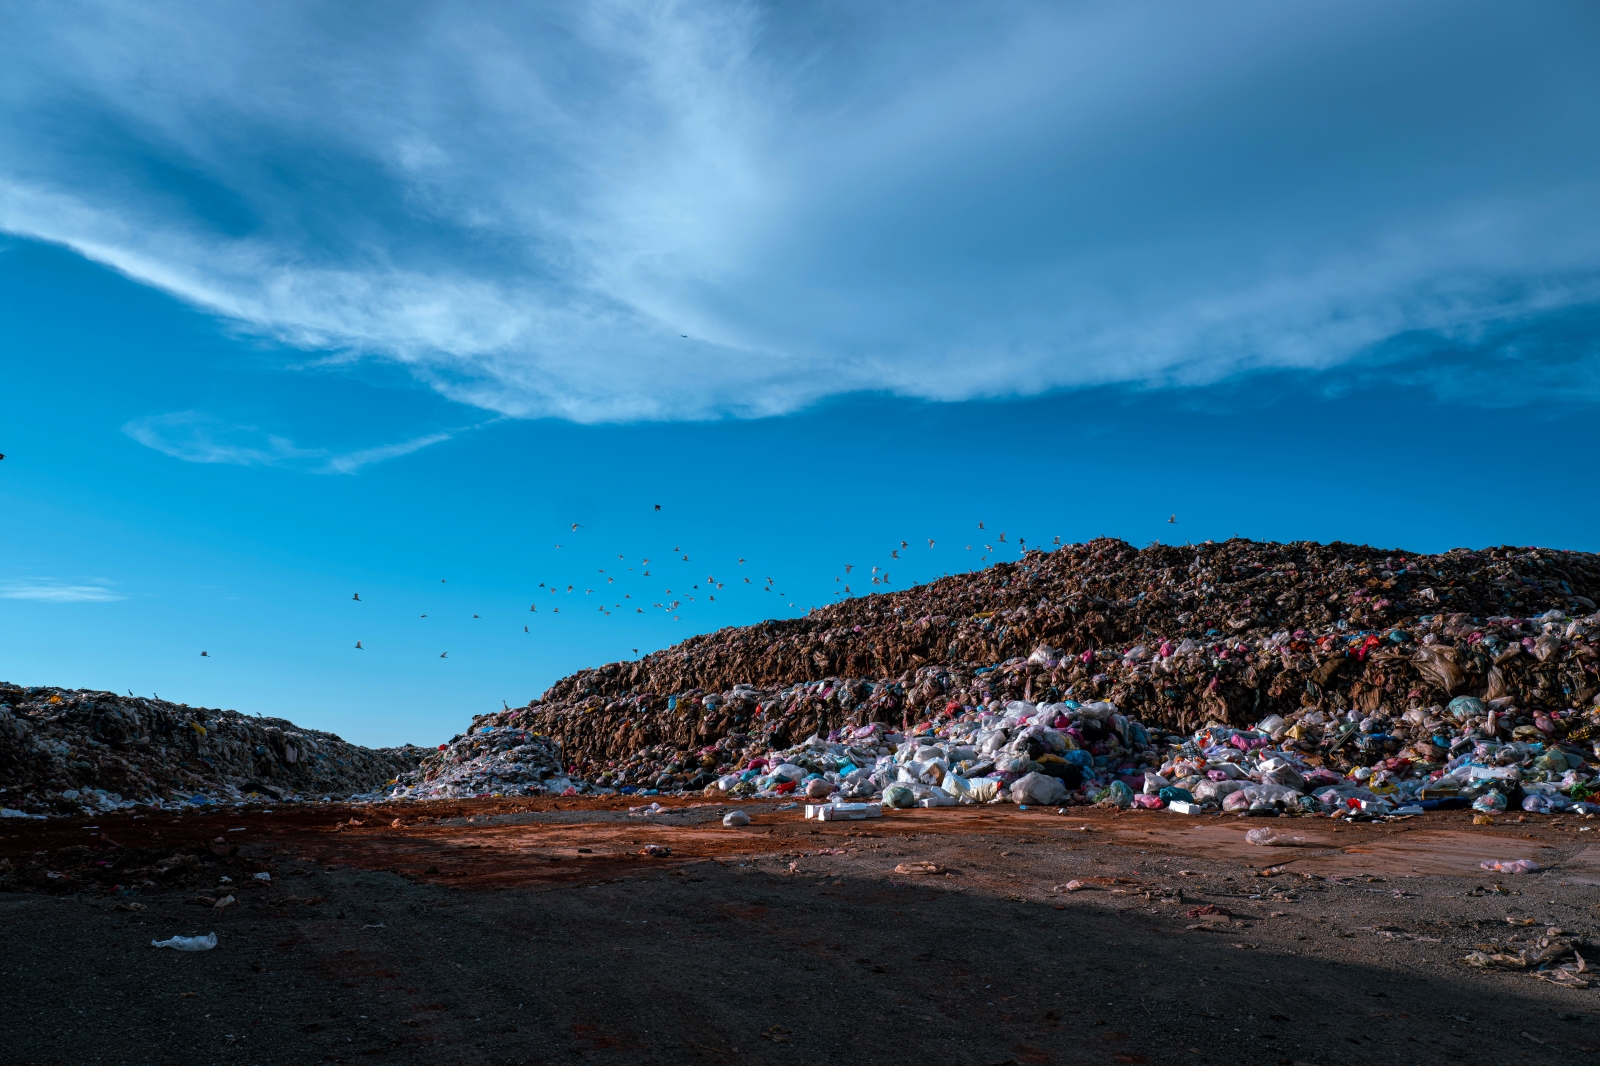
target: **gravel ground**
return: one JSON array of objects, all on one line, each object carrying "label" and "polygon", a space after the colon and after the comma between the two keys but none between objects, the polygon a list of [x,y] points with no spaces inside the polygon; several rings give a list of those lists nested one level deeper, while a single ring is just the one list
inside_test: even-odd
[{"label": "gravel ground", "polygon": [[[720,804],[644,819],[596,803],[549,800],[290,810],[0,824],[0,854],[17,865],[99,842],[202,854],[190,883],[119,893],[0,892],[0,955],[9,1009],[0,1061],[31,1064],[397,1062],[460,1063],[1342,1063],[1584,1059],[1600,1051],[1600,989],[1557,988],[1521,972],[1482,972],[1459,961],[1473,949],[1514,951],[1559,926],[1567,936],[1600,940],[1600,854],[1582,821],[1529,817],[1480,826],[1455,813],[1347,828],[1319,819],[1183,818],[1166,813],[1022,812],[1010,807],[898,812],[875,822],[814,824],[769,805],[748,804],[752,826],[723,830]],[[216,931],[220,947],[195,954],[151,949],[150,939]],[[1244,831],[1264,825],[1305,836],[1306,847],[1266,849],[1245,844]],[[1509,877],[1480,872],[1481,859],[1537,857],[1546,873]],[[238,902],[221,910],[194,901],[232,895]],[[672,848],[665,858],[639,854],[650,843]]]}]

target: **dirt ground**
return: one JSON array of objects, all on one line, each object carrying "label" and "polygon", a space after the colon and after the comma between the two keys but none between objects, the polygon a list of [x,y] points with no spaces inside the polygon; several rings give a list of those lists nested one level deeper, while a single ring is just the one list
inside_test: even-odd
[{"label": "dirt ground", "polygon": [[[1480,827],[1464,812],[1352,827],[1313,819],[971,808],[893,812],[873,822],[815,823],[773,804],[742,804],[753,825],[723,829],[724,804],[674,803],[671,813],[640,818],[613,802],[545,800],[284,809],[0,822],[0,857],[28,874],[22,890],[0,893],[0,968],[6,1000],[0,1062],[38,1064],[514,1063],[813,1064],[1335,1063],[1574,1060],[1600,1055],[1600,988],[1559,988],[1521,972],[1480,972],[1459,961],[1472,949],[1514,951],[1556,928],[1600,942],[1600,852],[1582,819],[1503,817]],[[214,932],[221,945],[205,954],[152,949],[150,940]],[[1264,826],[1305,836],[1303,848],[1249,846],[1244,831]],[[1479,861],[1536,857],[1546,871],[1517,877],[1483,873]],[[169,855],[194,856],[163,875],[136,872]]]}]

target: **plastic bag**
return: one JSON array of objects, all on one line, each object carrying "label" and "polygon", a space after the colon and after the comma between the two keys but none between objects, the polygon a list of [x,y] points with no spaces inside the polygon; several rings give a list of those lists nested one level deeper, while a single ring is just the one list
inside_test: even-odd
[{"label": "plastic bag", "polygon": [[1031,771],[1012,784],[1010,790],[1013,801],[1019,804],[1044,805],[1056,804],[1064,797],[1066,790],[1063,784],[1058,778]]},{"label": "plastic bag", "polygon": [[1126,809],[1133,803],[1133,793],[1130,787],[1121,781],[1113,781],[1097,802],[1103,806],[1113,806]]},{"label": "plastic bag", "polygon": [[1535,861],[1527,859],[1517,860],[1488,860],[1481,863],[1480,868],[1487,871],[1511,874],[1519,874],[1535,872],[1541,869],[1540,865]]},{"label": "plastic bag", "polygon": [[212,950],[218,946],[218,938],[214,932],[201,936],[188,937],[182,936],[175,936],[163,941],[152,940],[150,946],[160,948],[171,948],[175,950],[192,952]]},{"label": "plastic bag", "polygon": [[1571,806],[1571,800],[1563,795],[1534,792],[1525,796],[1522,802],[1522,809],[1527,812],[1534,813],[1551,813],[1565,810]]},{"label": "plastic bag", "polygon": [[895,808],[913,808],[916,804],[915,794],[909,786],[902,784],[894,784],[884,789],[882,798],[884,805]]},{"label": "plastic bag", "polygon": [[1481,813],[1500,813],[1507,809],[1507,798],[1496,790],[1492,789],[1476,798],[1472,803],[1472,809]]},{"label": "plastic bag", "polygon": [[736,827],[749,825],[751,821],[747,813],[740,811],[732,811],[725,815],[722,821],[723,827]]},{"label": "plastic bag", "polygon": [[1423,678],[1449,694],[1459,688],[1465,681],[1465,675],[1456,661],[1456,653],[1453,646],[1441,644],[1421,645],[1410,658]]},{"label": "plastic bag", "polygon": [[1297,847],[1305,845],[1304,837],[1281,832],[1268,826],[1250,830],[1245,835],[1247,842],[1253,845],[1268,847]]}]

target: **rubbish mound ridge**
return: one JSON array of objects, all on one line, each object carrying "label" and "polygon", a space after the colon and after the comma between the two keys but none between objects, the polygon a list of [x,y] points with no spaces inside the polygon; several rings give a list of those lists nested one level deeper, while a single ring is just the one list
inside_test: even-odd
[{"label": "rubbish mound ridge", "polygon": [[334,734],[299,727],[288,721],[97,691],[0,684],[0,808],[8,818],[31,813],[65,813],[153,805],[237,802],[250,797],[278,802],[373,792],[417,764],[422,748],[371,749],[345,742]]},{"label": "rubbish mound ridge", "polygon": [[790,619],[708,633],[633,662],[612,663],[565,677],[528,706],[484,715],[391,788],[394,796],[705,790],[734,795],[838,794],[859,799],[905,784],[914,802],[1035,796],[1035,802],[1295,806],[1357,810],[1475,802],[1566,805],[1588,796],[1600,623],[1600,556],[1510,546],[1427,555],[1347,544],[1226,542],[1138,549],[1116,539],[1097,539],[901,591],[848,600]]}]

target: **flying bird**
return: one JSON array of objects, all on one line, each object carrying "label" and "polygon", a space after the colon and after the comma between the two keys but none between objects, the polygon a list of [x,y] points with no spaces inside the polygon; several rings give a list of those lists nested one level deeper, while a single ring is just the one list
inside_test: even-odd
[{"label": "flying bird", "polygon": [[846,574],[849,574],[853,568],[853,564],[845,564],[844,567]]},{"label": "flying bird", "polygon": [[576,529],[580,528],[580,524],[575,522],[571,524],[571,530],[576,532]]},{"label": "flying bird", "polygon": [[928,542],[930,549],[934,547],[935,541],[930,538]]},{"label": "flying bird", "polygon": [[998,538],[1001,543],[1006,543],[1006,535],[1004,531],[1002,531]]},{"label": "flying bird", "polygon": [[359,593],[355,593],[352,597],[353,601],[360,601]]},{"label": "flying bird", "polygon": [[527,633],[529,632],[529,629],[526,625],[524,628],[524,632]]},{"label": "flying bird", "polygon": [[428,616],[425,614],[423,614],[418,617],[426,619],[425,618]]},{"label": "flying bird", "polygon": [[1176,517],[1174,513],[1168,519],[1169,524],[1176,524]]},{"label": "flying bird", "polygon": [[200,654],[201,657],[209,657],[208,652],[203,650]]},{"label": "flying bird", "polygon": [[473,617],[474,619],[478,619],[480,616],[476,614],[474,614]]},{"label": "flying bird", "polygon": [[740,558],[737,563],[741,565],[744,564],[746,560],[744,558]]},{"label": "flying bird", "polygon": [[978,528],[980,529],[984,529],[985,528],[984,524],[981,520],[978,524]]},{"label": "flying bird", "polygon": [[908,543],[903,540],[900,543],[900,547],[903,549],[908,547]]},{"label": "flying bird", "polygon": [[898,550],[891,550],[891,557],[899,560]]},{"label": "flying bird", "polygon": [[445,653],[441,653],[440,658],[447,658],[447,652],[443,652]]},{"label": "flying bird", "polygon": [[655,504],[653,509],[657,512],[660,512],[662,508],[660,504]]},{"label": "flying bird", "polygon": [[355,644],[355,649],[359,650],[363,650],[362,643],[359,639]]}]

